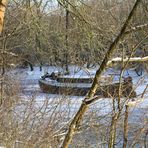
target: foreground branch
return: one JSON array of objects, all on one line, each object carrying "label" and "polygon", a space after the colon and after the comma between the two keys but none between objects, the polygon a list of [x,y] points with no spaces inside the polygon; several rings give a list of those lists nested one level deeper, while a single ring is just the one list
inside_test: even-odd
[{"label": "foreground branch", "polygon": [[99,79],[101,75],[105,69],[110,58],[114,52],[116,48],[117,45],[122,38],[124,38],[126,29],[130,22],[132,17],[135,13],[138,6],[141,2],[143,0],[137,0],[134,5],[130,13],[119,34],[111,45],[105,56],[103,61],[96,73],[93,83],[88,94],[82,102],[82,103],[78,111],[74,117],[71,123],[70,123],[68,131],[66,135],[62,144],[61,148],[68,148],[68,147],[71,142],[72,138],[78,127],[83,117],[83,116],[87,110],[89,105],[88,106],[85,102],[93,97],[98,87],[98,85]]}]

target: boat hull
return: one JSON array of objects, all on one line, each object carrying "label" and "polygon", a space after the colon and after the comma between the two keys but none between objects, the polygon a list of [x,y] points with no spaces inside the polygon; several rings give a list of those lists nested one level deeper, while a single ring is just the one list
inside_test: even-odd
[{"label": "boat hull", "polygon": [[[60,83],[56,81],[54,84],[53,81],[48,81],[40,79],[39,82],[40,87],[43,92],[46,93],[56,94],[65,95],[81,96],[85,96],[89,90],[91,86],[91,84],[86,86],[82,84],[81,87],[76,85],[72,85],[70,86],[65,83]],[[116,83],[105,85],[98,87],[98,88],[95,95],[101,95],[101,96],[106,98],[110,97],[118,97],[119,95],[119,86],[120,84],[121,85],[120,96],[121,97],[127,97],[131,98],[136,97],[136,93],[137,92],[133,91],[133,85],[132,80],[125,79],[122,83]],[[61,85],[56,85],[59,84]]]}]

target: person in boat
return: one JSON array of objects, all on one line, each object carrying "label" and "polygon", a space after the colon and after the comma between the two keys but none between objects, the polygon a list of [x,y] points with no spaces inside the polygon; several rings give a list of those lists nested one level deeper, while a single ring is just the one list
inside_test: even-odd
[{"label": "person in boat", "polygon": [[44,80],[47,78],[49,78],[53,80],[57,80],[58,76],[62,75],[59,73],[61,72],[52,72],[50,75],[48,72],[43,76],[40,77]]}]

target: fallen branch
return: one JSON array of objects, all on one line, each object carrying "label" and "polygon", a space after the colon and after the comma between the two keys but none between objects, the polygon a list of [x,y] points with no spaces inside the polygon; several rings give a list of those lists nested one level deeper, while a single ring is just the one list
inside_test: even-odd
[{"label": "fallen branch", "polygon": [[143,24],[145,25],[141,25],[134,27],[133,27],[129,30],[126,31],[125,34],[128,34],[132,32],[139,31],[148,27],[148,24]]},{"label": "fallen branch", "polygon": [[5,54],[10,55],[16,57],[18,57],[18,55],[12,52],[5,51],[1,51],[1,54]]},{"label": "fallen branch", "polygon": [[[10,63],[5,63],[5,65],[6,66],[12,67],[16,67],[17,65],[13,63],[9,64]],[[2,63],[0,63],[0,66],[3,66],[4,64]]]},{"label": "fallen branch", "polygon": [[112,60],[108,61],[107,65],[109,66],[109,65],[119,62],[128,62],[126,61],[131,62],[144,62],[148,61],[148,56],[144,56],[146,57],[134,57],[129,59],[128,57],[123,59],[120,57],[113,58]]}]

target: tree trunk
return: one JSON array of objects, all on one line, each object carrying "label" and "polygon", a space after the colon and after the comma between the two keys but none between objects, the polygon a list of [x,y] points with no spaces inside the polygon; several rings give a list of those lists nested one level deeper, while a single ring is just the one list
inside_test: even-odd
[{"label": "tree trunk", "polygon": [[126,148],[127,146],[128,132],[128,117],[129,107],[130,106],[126,105],[125,113],[124,122],[124,135],[123,148]]},{"label": "tree trunk", "polygon": [[115,112],[115,115],[113,115],[111,123],[109,136],[111,137],[109,137],[108,148],[114,148],[115,147],[116,137],[116,129],[117,119],[117,115]]},{"label": "tree trunk", "polygon": [[64,65],[65,63],[65,68],[66,74],[69,74],[68,61],[68,36],[69,22],[69,14],[68,5],[69,5],[67,1],[66,4],[66,14],[65,18],[66,16],[65,21],[66,34],[65,37],[65,47],[66,45],[65,49],[66,47],[65,52],[65,57],[64,55],[65,60],[63,61],[65,61]]},{"label": "tree trunk", "polygon": [[4,16],[6,8],[7,2],[7,0],[0,0],[0,34],[2,32],[4,20]]}]

